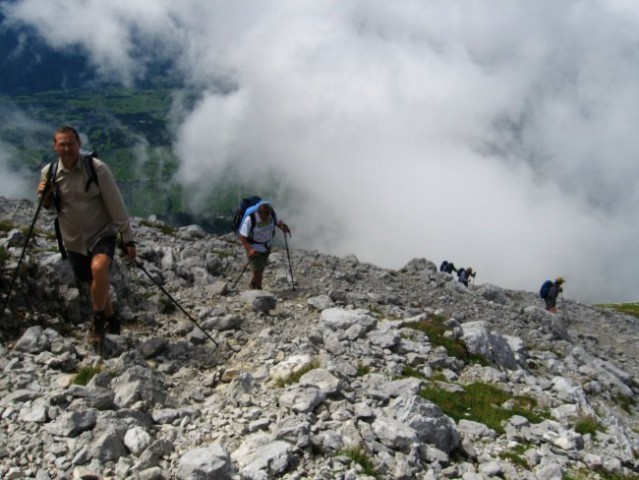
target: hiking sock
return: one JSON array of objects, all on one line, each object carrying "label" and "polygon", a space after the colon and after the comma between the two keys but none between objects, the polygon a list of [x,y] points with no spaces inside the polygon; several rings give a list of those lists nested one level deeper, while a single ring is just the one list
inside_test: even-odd
[{"label": "hiking sock", "polygon": [[95,311],[93,314],[89,331],[89,335],[90,339],[94,341],[99,340],[104,337],[105,331],[105,322],[106,320],[103,311]]},{"label": "hiking sock", "polygon": [[121,323],[120,318],[114,314],[106,318],[106,332],[110,334],[121,335]]}]

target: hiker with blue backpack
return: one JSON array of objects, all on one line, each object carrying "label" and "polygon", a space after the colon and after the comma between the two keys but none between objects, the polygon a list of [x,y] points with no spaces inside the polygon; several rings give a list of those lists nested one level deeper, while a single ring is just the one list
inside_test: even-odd
[{"label": "hiker with blue backpack", "polygon": [[546,280],[542,285],[540,289],[540,298],[544,299],[546,307],[545,306],[546,310],[556,314],[556,305],[557,299],[559,295],[563,290],[562,286],[565,281],[563,277],[560,276],[555,279],[555,281],[550,280]]},{"label": "hiker with blue backpack", "polygon": [[59,157],[42,169],[38,193],[45,209],[55,209],[57,214],[55,223],[58,242],[63,258],[68,258],[77,281],[89,283],[93,312],[88,339],[90,344],[101,354],[105,333],[120,334],[120,322],[113,309],[109,295],[110,287],[109,268],[115,255],[117,234],[120,234],[124,252],[131,261],[136,259],[136,249],[129,217],[119,188],[108,166],[91,154],[87,155],[81,153],[81,143],[78,131],[68,125],[55,131],[53,148]]},{"label": "hiker with blue backpack", "polygon": [[[254,204],[245,208],[240,221],[238,230],[239,238],[247,253],[249,263],[252,267],[253,274],[250,284],[251,289],[262,290],[263,274],[265,270],[272,247],[272,243],[277,227],[283,232],[284,236],[291,235],[290,229],[277,215],[270,202],[262,200],[253,196],[252,201],[258,200]],[[242,206],[235,219],[240,215]]]}]

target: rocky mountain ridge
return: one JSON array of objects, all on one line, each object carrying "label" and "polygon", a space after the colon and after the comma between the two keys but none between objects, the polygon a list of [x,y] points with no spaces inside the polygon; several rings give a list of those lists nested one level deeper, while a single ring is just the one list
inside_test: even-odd
[{"label": "rocky mountain ridge", "polygon": [[[639,425],[635,400],[639,387],[639,321],[635,318],[564,299],[559,314],[547,313],[534,292],[515,291],[484,283],[466,288],[426,259],[415,259],[399,270],[382,269],[348,256],[343,258],[295,249],[275,248],[262,291],[249,291],[243,250],[232,235],[214,236],[195,225],[174,229],[153,219],[134,219],[141,268],[119,259],[112,272],[112,295],[124,323],[122,335],[107,337],[107,357],[103,363],[86,349],[87,292],[76,287],[69,268],[56,251],[50,213],[41,213],[9,305],[0,323],[0,392],[0,477],[9,478],[269,479],[486,479],[639,478]],[[516,412],[496,426],[474,419],[450,417],[445,407],[426,397],[426,390],[436,388],[452,398],[476,385],[497,387],[509,396],[496,406],[513,413],[517,399],[526,398],[535,404],[536,421]],[[1,282],[5,294],[36,208],[31,202],[0,199],[0,246],[5,251]],[[462,346],[482,362],[456,357],[417,326],[441,320],[444,339]],[[98,372],[84,385],[76,383],[79,372]],[[578,428],[586,419],[597,426],[592,432]],[[188,314],[184,314],[157,285],[161,285]]]}]

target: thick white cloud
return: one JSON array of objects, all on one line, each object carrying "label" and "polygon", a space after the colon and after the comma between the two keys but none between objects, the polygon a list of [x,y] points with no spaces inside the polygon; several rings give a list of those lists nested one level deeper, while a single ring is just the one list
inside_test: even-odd
[{"label": "thick white cloud", "polygon": [[[36,185],[31,185],[28,179],[26,172],[12,170],[8,165],[10,157],[16,154],[12,146],[0,141],[0,195],[9,198],[35,198],[35,193]],[[29,197],[29,193],[33,194]]]},{"label": "thick white cloud", "polygon": [[[24,165],[15,166],[14,159],[20,155],[19,149],[8,141],[0,141],[0,195],[7,198],[36,199],[37,176],[34,180],[33,172],[29,172]],[[24,143],[39,144],[44,134],[46,138],[50,139],[51,132],[47,126],[32,119],[27,115],[19,110],[14,104],[0,104],[0,120],[11,126],[12,132],[20,132],[20,141]]]},{"label": "thick white cloud", "polygon": [[[179,177],[190,189],[211,188],[207,180],[231,169],[249,180],[275,173],[299,192],[296,204],[279,206],[292,225],[294,244],[335,253],[354,253],[364,261],[397,268],[416,256],[439,262],[445,258],[478,270],[477,282],[492,282],[505,287],[535,290],[546,277],[565,276],[567,296],[588,301],[636,300],[639,235],[636,230],[639,137],[633,132],[639,120],[639,16],[632,2],[595,0],[554,2],[473,1],[460,3],[446,1],[272,2],[243,1],[96,1],[23,0],[8,10],[11,20],[34,24],[53,46],[85,48],[103,73],[129,83],[144,76],[146,60],[164,55],[175,60],[185,79],[202,93],[199,103],[178,118],[176,151],[183,162]],[[220,83],[234,87],[221,94]]]}]

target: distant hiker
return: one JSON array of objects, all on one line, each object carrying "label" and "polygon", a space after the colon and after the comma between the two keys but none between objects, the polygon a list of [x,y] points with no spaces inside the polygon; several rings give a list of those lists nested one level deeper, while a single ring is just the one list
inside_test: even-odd
[{"label": "distant hiker", "polygon": [[269,201],[259,201],[254,207],[248,210],[242,221],[238,232],[240,240],[246,250],[252,269],[253,275],[250,284],[250,288],[255,289],[262,289],[262,285],[263,273],[266,267],[271,250],[276,227],[280,228],[285,235],[291,233],[289,227],[282,221],[278,219],[277,215]]},{"label": "distant hiker", "polygon": [[129,217],[120,191],[108,166],[93,156],[82,155],[80,151],[81,143],[78,132],[73,127],[65,126],[55,131],[53,147],[59,158],[42,169],[38,195],[44,195],[43,206],[48,209],[55,208],[57,212],[56,228],[63,257],[67,255],[77,281],[89,283],[93,312],[89,333],[89,342],[100,349],[104,341],[105,329],[109,333],[120,334],[121,327],[119,318],[115,315],[109,295],[110,285],[109,270],[116,248],[116,237],[119,232],[127,257],[133,261],[137,256]]},{"label": "distant hiker", "polygon": [[452,262],[448,262],[447,260],[444,260],[441,265],[440,268],[440,272],[442,272],[452,274],[453,272],[457,272],[457,270]]},{"label": "distant hiker", "polygon": [[461,283],[468,287],[469,285],[470,278],[476,276],[476,272],[473,271],[471,267],[467,267],[469,268],[461,268],[457,270],[458,280]]},{"label": "distant hiker", "polygon": [[546,310],[556,314],[556,302],[559,295],[563,290],[562,286],[565,281],[562,276],[556,278],[554,282],[550,280],[546,280],[542,285],[540,289],[540,297],[545,300]]}]

